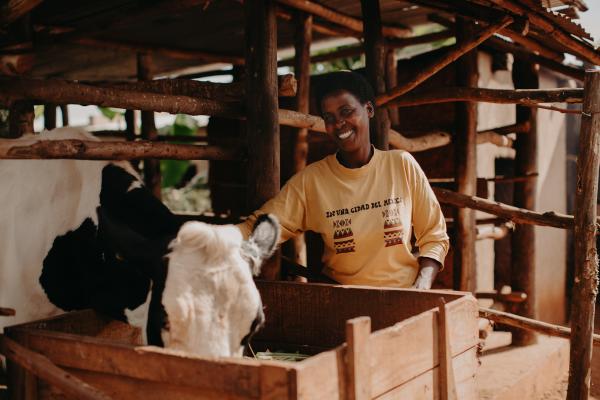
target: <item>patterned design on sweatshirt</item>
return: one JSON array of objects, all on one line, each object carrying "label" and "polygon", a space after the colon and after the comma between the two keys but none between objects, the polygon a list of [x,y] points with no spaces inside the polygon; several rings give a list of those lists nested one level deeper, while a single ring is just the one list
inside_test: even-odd
[{"label": "patterned design on sweatshirt", "polygon": [[388,208],[381,211],[384,223],[383,222],[384,236],[385,247],[389,247],[402,244],[403,242],[403,227],[401,221],[401,209],[396,207],[392,208]]},{"label": "patterned design on sweatshirt", "polygon": [[344,253],[348,253],[355,252],[355,242],[353,238],[353,232],[351,228],[351,224],[352,220],[350,218],[341,219],[332,221],[334,230],[334,236],[333,234],[334,243],[334,247],[336,251],[336,254]]}]

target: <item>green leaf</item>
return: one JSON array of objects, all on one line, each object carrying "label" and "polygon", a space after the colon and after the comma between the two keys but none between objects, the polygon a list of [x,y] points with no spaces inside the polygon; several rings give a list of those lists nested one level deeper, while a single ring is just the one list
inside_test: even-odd
[{"label": "green leaf", "polygon": [[121,112],[112,108],[106,107],[102,107],[98,106],[99,111],[107,118],[112,121],[116,116],[120,115],[124,115],[124,112]]}]

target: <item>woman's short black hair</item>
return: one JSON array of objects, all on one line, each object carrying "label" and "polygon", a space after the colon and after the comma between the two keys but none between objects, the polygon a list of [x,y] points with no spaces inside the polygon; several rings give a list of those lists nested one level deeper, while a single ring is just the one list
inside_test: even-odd
[{"label": "woman's short black hair", "polygon": [[321,75],[317,77],[315,92],[315,97],[317,109],[320,115],[322,113],[321,106],[322,100],[329,95],[342,90],[347,91],[353,95],[359,100],[361,104],[365,104],[370,101],[374,107],[375,103],[374,92],[372,87],[366,79],[361,74],[351,71],[338,71]]}]

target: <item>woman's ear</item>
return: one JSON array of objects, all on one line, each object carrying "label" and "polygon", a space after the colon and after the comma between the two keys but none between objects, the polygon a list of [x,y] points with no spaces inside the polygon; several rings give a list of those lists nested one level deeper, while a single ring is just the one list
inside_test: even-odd
[{"label": "woman's ear", "polygon": [[371,101],[367,101],[367,103],[365,104],[369,119],[374,117],[374,107]]}]

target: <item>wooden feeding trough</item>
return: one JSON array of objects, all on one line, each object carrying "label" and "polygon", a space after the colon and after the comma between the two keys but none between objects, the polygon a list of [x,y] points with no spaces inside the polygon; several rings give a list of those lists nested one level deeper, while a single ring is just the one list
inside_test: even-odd
[{"label": "wooden feeding trough", "polygon": [[[258,282],[265,308],[267,323],[253,341],[253,351],[298,351],[311,356],[299,362],[274,361],[249,358],[204,359],[160,348],[140,346],[139,332],[127,325],[106,319],[90,311],[69,313],[50,319],[7,328],[1,349],[13,360],[8,349],[20,345],[47,358],[51,363],[113,399],[346,399],[449,398],[476,399],[475,377],[477,366],[477,305],[475,299],[467,293],[446,291],[428,291],[271,282]],[[12,360],[9,364],[9,385],[14,399],[64,399],[64,395],[57,386],[25,362],[26,370]],[[447,303],[438,309],[441,299]]]}]

